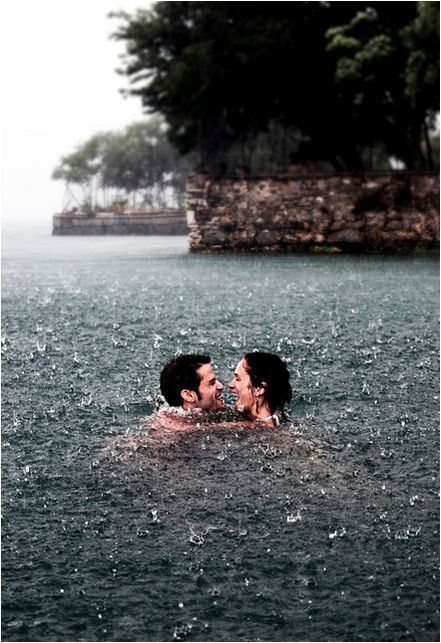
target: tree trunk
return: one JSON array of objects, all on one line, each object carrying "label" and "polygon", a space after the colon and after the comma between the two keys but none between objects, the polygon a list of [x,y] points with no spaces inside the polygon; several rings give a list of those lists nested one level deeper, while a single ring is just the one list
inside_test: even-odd
[{"label": "tree trunk", "polygon": [[427,164],[429,170],[432,171],[434,170],[434,164],[432,148],[428,131],[427,124],[424,120],[423,125],[423,133],[426,146],[426,150],[427,152],[426,156]]},{"label": "tree trunk", "polygon": [[228,162],[227,155],[228,143],[225,128],[224,118],[221,113],[217,115],[209,116],[200,124],[199,131],[199,142],[201,169],[207,171],[212,174],[224,174],[228,168]]}]

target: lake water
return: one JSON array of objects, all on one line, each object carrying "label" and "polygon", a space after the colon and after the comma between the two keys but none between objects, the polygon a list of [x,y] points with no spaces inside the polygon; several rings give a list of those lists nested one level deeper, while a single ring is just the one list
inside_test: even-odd
[{"label": "lake water", "polygon": [[[25,237],[4,234],[2,279],[3,435],[2,639],[15,641],[439,641],[439,472],[438,410],[439,406],[438,263],[435,258],[332,256],[195,256],[188,254],[186,239],[180,237],[68,238],[37,235]],[[178,351],[210,353],[222,382],[228,382],[241,353],[255,349],[274,351],[289,362],[294,392],[289,424],[276,430],[199,430],[156,448],[125,449],[125,440],[140,433],[142,423],[160,404],[158,380],[162,365]]]}]

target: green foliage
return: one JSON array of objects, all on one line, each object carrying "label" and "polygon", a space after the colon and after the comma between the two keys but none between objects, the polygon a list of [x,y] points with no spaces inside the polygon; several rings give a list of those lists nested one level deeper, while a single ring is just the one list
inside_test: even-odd
[{"label": "green foliage", "polygon": [[266,135],[268,144],[277,126],[296,138],[284,162],[328,162],[338,169],[362,169],[367,150],[379,145],[413,168],[420,160],[420,142],[423,123],[436,107],[438,100],[436,82],[439,64],[436,58],[439,38],[436,29],[439,6],[437,2],[258,2],[156,2],[149,11],[139,10],[133,15],[115,14],[120,23],[113,37],[126,43],[126,52],[121,71],[130,81],[129,94],[139,96],[146,111],[163,115],[167,123],[169,139],[183,153],[198,151],[200,168],[209,170],[232,169],[240,156],[246,157],[253,148],[250,165],[255,165],[254,157],[272,159],[272,153],[262,147]]},{"label": "green foliage", "polygon": [[80,207],[80,211],[86,215],[86,216],[91,217],[95,214],[96,210],[96,208],[91,200],[91,199],[86,198],[81,202]]},{"label": "green foliage", "polygon": [[153,118],[148,121],[132,124],[120,132],[109,132],[96,135],[80,146],[70,155],[63,157],[61,164],[54,171],[52,177],[56,179],[63,179],[66,183],[80,185],[83,191],[82,211],[89,213],[98,209],[97,199],[99,191],[102,202],[106,201],[105,195],[110,195],[107,206],[114,210],[121,210],[131,197],[134,206],[138,195],[143,203],[156,207],[164,207],[171,203],[182,204],[186,178],[191,168],[191,158],[180,158],[167,139],[164,123],[158,118]]},{"label": "green foliage", "polygon": [[53,171],[52,178],[56,180],[61,179],[67,182],[87,186],[98,173],[100,168],[100,159],[103,147],[107,142],[109,134],[99,134],[94,136],[88,141],[78,147],[73,153],[62,158],[60,165]]},{"label": "green foliage", "polygon": [[168,121],[170,138],[183,153],[198,149],[202,167],[215,169],[228,161],[227,154],[236,143],[245,144],[267,129],[270,122],[299,125],[289,115],[302,117],[307,114],[310,91],[299,101],[293,83],[310,81],[308,67],[291,64],[302,57],[319,73],[321,55],[325,46],[317,46],[317,38],[308,33],[308,52],[303,51],[305,26],[314,12],[321,12],[321,3],[301,3],[163,2],[154,4],[152,12],[138,12],[133,18],[121,16],[125,23],[114,36],[127,42],[127,50],[124,71],[129,77],[133,88],[129,93],[141,96],[143,105],[150,111],[161,113]]},{"label": "green foliage", "polygon": [[[328,51],[335,57],[335,80],[342,102],[351,107],[358,120],[357,137],[359,144],[365,147],[371,144],[384,146],[388,154],[400,158],[409,169],[421,166],[433,167],[430,149],[420,144],[427,135],[427,127],[433,124],[435,114],[439,107],[439,2],[404,3],[404,12],[396,12],[386,3],[376,3],[357,14],[348,24],[329,29],[326,35]],[[346,44],[348,40],[353,44],[349,53]]]},{"label": "green foliage", "polygon": [[115,213],[122,212],[128,205],[128,199],[122,198],[115,198],[107,205],[107,209],[112,212],[117,212]]},{"label": "green foliage", "polygon": [[423,103],[422,108],[427,104],[433,112],[439,109],[439,103],[437,99],[437,90],[439,84],[439,3],[422,1],[418,3],[416,19],[402,30],[403,43],[409,53],[405,73],[405,92],[414,109],[418,109],[419,103]]}]

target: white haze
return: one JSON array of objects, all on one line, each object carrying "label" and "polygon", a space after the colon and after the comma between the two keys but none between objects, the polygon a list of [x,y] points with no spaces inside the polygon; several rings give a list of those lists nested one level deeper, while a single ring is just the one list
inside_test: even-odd
[{"label": "white haze", "polygon": [[3,70],[2,76],[1,121],[2,136],[1,187],[2,231],[24,230],[36,227],[45,228],[50,233],[53,214],[62,208],[64,193],[63,181],[52,181],[51,175],[61,158],[98,131],[120,130],[130,123],[144,119],[140,99],[133,97],[124,99],[118,90],[129,87],[127,78],[116,73],[125,44],[109,38],[120,22],[107,16],[111,12],[124,10],[131,14],[138,8],[146,8],[153,3],[144,0],[8,0],[1,4],[1,51]]}]

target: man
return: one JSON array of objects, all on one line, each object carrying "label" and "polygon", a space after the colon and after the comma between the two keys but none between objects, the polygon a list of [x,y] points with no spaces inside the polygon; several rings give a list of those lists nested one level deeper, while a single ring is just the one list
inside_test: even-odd
[{"label": "man", "polygon": [[185,411],[200,409],[204,411],[214,411],[223,407],[222,394],[224,386],[217,378],[213,370],[209,355],[188,354],[176,357],[165,365],[160,376],[160,383],[161,393],[171,407],[180,407]]},{"label": "man", "polygon": [[165,365],[160,375],[160,389],[170,408],[163,408],[153,415],[146,419],[143,432],[131,435],[116,436],[102,453],[102,457],[118,459],[131,457],[139,451],[147,447],[151,450],[173,441],[178,432],[190,432],[200,427],[204,420],[213,418],[212,412],[225,407],[222,398],[223,384],[218,380],[214,372],[208,355],[189,354],[176,357]]}]

